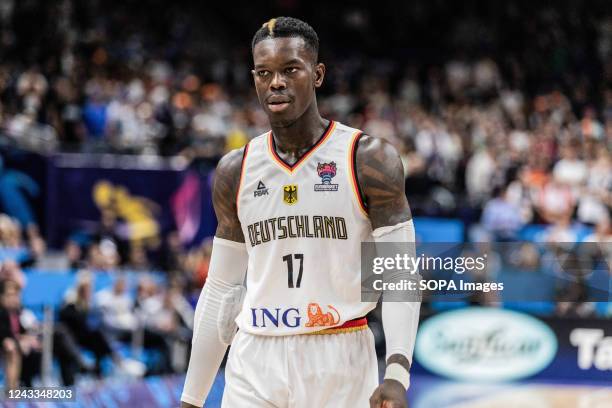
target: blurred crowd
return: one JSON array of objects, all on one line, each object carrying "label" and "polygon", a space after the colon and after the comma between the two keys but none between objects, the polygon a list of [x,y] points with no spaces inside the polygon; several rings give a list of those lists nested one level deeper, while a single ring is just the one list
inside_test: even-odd
[{"label": "blurred crowd", "polygon": [[[139,278],[134,292],[128,288],[126,277],[118,275],[111,286],[93,293],[95,275],[85,270],[76,277],[74,286],[67,291],[54,321],[39,320],[34,312],[22,306],[23,282],[6,278],[0,279],[0,338],[4,369],[4,381],[7,386],[32,386],[34,380],[42,375],[43,344],[47,343],[47,352],[57,359],[61,381],[65,386],[72,386],[79,375],[88,375],[98,378],[111,374],[135,377],[182,372],[186,369],[193,327],[193,308],[183,295],[179,282],[173,281],[164,290],[151,278],[144,275]],[[146,350],[147,356],[141,354]]]},{"label": "blurred crowd", "polygon": [[[544,226],[533,240],[549,244],[596,242],[610,261],[612,187],[612,15],[605,1],[582,2],[573,0],[533,5],[514,0],[486,5],[433,1],[394,2],[395,17],[385,14],[389,7],[325,4],[326,13],[311,16],[311,2],[278,1],[265,8],[189,2],[179,5],[151,0],[151,9],[164,7],[165,13],[142,13],[143,4],[135,1],[77,1],[0,0],[0,141],[38,151],[175,156],[215,162],[220,156],[268,130],[268,122],[257,101],[250,76],[250,38],[259,25],[275,14],[303,15],[320,33],[322,61],[328,65],[325,84],[317,96],[322,115],[391,141],[397,148],[404,164],[406,190],[414,215],[460,218],[467,227],[465,240],[506,242],[519,239],[530,224]],[[183,248],[176,232],[169,232],[155,246],[125,237],[117,213],[103,209],[96,229],[71,235],[61,253],[65,269],[81,271],[56,316],[52,353],[59,358],[63,383],[72,384],[79,373],[103,375],[105,360],[117,369],[140,375],[184,370],[183,351],[189,347],[195,301],[206,278],[211,246],[209,240],[191,249]],[[29,384],[38,373],[43,345],[41,323],[20,306],[21,292],[27,284],[23,269],[45,257],[46,245],[27,201],[39,193],[25,175],[0,166],[0,212],[0,241],[0,326],[7,384]],[[128,344],[158,351],[158,358],[143,368],[120,353]],[[592,315],[579,286],[573,302],[559,303],[558,314]],[[96,272],[118,273],[112,286],[94,294]],[[159,286],[148,271],[163,271],[165,283]],[[137,282],[130,287],[127,270],[139,272]]]},{"label": "blurred crowd", "polygon": [[[23,269],[45,263],[46,253],[35,250],[18,220],[5,214],[0,214],[0,354],[4,369],[4,381],[7,386],[29,386],[42,379],[45,325],[53,324],[47,335],[51,338],[49,352],[58,363],[60,381],[65,385],[72,385],[80,375],[98,378],[109,375],[120,375],[134,377],[182,372],[186,369],[191,342],[195,306],[202,286],[206,278],[211,245],[208,241],[190,251],[181,248],[174,233],[168,236],[168,246],[158,255],[162,258],[157,266],[149,262],[146,251],[140,246],[134,247],[111,232],[112,223],[103,224],[99,233],[69,240],[63,253],[61,270],[73,270],[74,285],[68,288],[53,312],[50,320],[45,321],[41,309],[35,313],[22,305],[22,293],[28,284],[28,276]],[[96,289],[96,276],[112,275],[112,281]],[[128,257],[123,259],[119,248],[124,248]]]},{"label": "blurred crowd", "polygon": [[[486,17],[487,10],[472,7],[456,16],[444,37],[424,40],[453,51],[441,58],[435,51],[421,52],[420,59],[405,55],[414,45],[406,37],[417,25],[399,36],[409,42],[404,53],[390,48],[386,57],[369,56],[369,41],[363,44],[363,52],[342,50],[346,37],[325,38],[332,28],[321,25],[322,59],[328,66],[327,81],[318,98],[322,114],[393,142],[404,158],[408,194],[416,215],[459,215],[469,224],[478,220],[484,207],[483,226],[488,235],[511,236],[527,222],[556,224],[553,234],[570,240],[566,226],[573,220],[597,226],[599,232],[609,230],[610,191],[612,184],[609,153],[612,142],[612,14],[599,11],[597,2],[589,7],[573,1],[554,7],[539,6],[525,14],[520,2],[510,1],[494,13],[499,20],[514,26],[492,27]],[[256,100],[250,77],[249,39],[224,51],[224,43],[243,35],[230,32],[225,40],[208,32],[220,28],[217,22],[203,28],[196,24],[194,5],[169,9],[165,19],[152,16],[134,18],[129,29],[123,25],[135,4],[121,4],[115,13],[104,13],[101,3],[93,2],[88,8],[69,0],[46,6],[46,16],[33,7],[37,1],[19,2],[3,0],[3,41],[5,57],[0,65],[0,128],[5,135],[26,145],[40,143],[66,151],[182,155],[190,159],[218,159],[223,153],[266,131],[269,125]],[[347,10],[337,34],[356,31],[362,36],[377,37],[374,10],[364,9]],[[57,42],[44,49],[40,39],[19,24],[29,17],[39,21]],[[451,12],[436,2],[420,11],[417,6],[403,10],[408,21],[420,13],[425,22],[437,14],[449,17]],[[208,23],[214,12],[196,15]],[[155,28],[166,28],[168,35],[161,39]],[[18,50],[21,45],[32,51],[29,57]],[[483,31],[483,38],[475,38],[471,31]],[[509,36],[518,44],[505,44]]]}]

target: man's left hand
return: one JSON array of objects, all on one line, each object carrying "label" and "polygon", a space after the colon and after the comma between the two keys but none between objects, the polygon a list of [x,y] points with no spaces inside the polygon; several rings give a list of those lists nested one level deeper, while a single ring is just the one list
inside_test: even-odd
[{"label": "man's left hand", "polygon": [[386,379],[374,392],[370,398],[370,408],[407,408],[408,406],[407,402],[406,391],[401,383],[395,380]]}]

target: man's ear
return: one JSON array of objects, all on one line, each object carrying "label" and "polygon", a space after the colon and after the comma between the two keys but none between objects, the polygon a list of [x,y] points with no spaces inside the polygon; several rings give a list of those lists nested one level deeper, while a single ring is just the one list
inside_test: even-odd
[{"label": "man's ear", "polygon": [[323,82],[326,70],[326,66],[322,63],[318,63],[315,65],[314,76],[314,84],[315,88],[317,88],[321,87]]}]

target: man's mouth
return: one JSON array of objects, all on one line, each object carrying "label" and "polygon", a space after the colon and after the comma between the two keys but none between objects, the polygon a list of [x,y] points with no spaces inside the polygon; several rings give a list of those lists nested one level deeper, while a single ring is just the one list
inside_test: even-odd
[{"label": "man's mouth", "polygon": [[279,112],[284,110],[289,106],[290,102],[289,100],[276,100],[272,99],[267,101],[268,109],[272,112]]}]

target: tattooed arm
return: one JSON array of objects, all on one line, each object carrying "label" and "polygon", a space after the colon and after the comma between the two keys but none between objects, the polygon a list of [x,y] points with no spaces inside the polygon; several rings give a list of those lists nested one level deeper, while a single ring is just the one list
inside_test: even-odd
[{"label": "tattooed arm", "polygon": [[[396,149],[389,143],[379,138],[365,135],[359,139],[356,154],[356,168],[357,176],[362,195],[362,199],[366,205],[373,230],[386,226],[391,226],[411,220],[412,216],[405,193],[403,165]],[[383,405],[381,406],[406,407],[406,394],[404,388],[399,382],[391,380],[385,380],[373,394],[370,403],[372,407],[379,407],[385,401],[392,405]],[[408,358],[402,354],[392,354],[387,360],[387,365],[398,363],[409,372],[410,364]]]},{"label": "tattooed arm", "polygon": [[[210,263],[208,277],[196,306],[191,354],[181,401],[181,408],[192,408],[201,407],[210,390],[227,347],[226,342],[221,342],[219,332],[219,313],[223,297],[238,286],[243,284],[248,258],[244,244],[244,238],[237,214],[236,199],[244,148],[230,152],[221,159],[216,170],[213,189],[213,203],[218,222]],[[231,325],[231,321],[224,321],[224,325]]]},{"label": "tattooed arm", "polygon": [[396,149],[389,143],[380,138],[364,135],[359,139],[356,154],[356,164],[357,176],[359,183],[372,225],[372,229],[393,225],[410,220],[412,217],[404,189],[404,180],[403,165]]},{"label": "tattooed arm", "polygon": [[221,159],[218,164],[215,175],[213,189],[213,204],[218,223],[215,236],[229,240],[239,242],[245,242],[244,237],[237,214],[236,199],[237,190],[239,186],[242,161],[244,151],[244,147],[230,152]]}]

